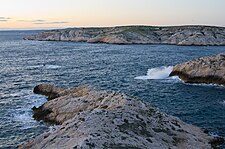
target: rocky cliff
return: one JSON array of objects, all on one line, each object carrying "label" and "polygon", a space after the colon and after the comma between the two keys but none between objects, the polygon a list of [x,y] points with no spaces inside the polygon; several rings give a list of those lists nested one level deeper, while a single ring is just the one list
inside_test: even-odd
[{"label": "rocky cliff", "polygon": [[178,76],[184,81],[188,83],[201,83],[214,84],[225,85],[225,54],[217,54],[219,55],[205,57],[196,59],[185,63],[176,65],[170,75],[171,76]]},{"label": "rocky cliff", "polygon": [[114,92],[96,91],[86,86],[69,89],[63,89],[55,87],[55,86],[42,84],[36,87],[33,92],[49,96],[48,100],[45,104],[38,108],[33,108],[34,112],[34,118],[38,120],[43,120],[50,123],[59,124],[49,131],[19,146],[20,149],[39,149],[43,148],[48,149],[95,149],[123,149],[127,148],[132,149],[185,149],[208,149],[216,146],[216,144],[220,143],[224,140],[209,136],[200,129],[192,125],[186,124],[177,118],[161,112],[157,109],[145,104],[139,100],[130,97],[126,95]]},{"label": "rocky cliff", "polygon": [[123,26],[121,27],[95,28],[66,29],[62,30],[57,30],[47,31],[34,35],[24,38],[25,39],[30,40],[53,41],[67,41],[80,42],[99,43],[122,44],[162,44],[185,45],[196,45],[200,46],[211,45],[225,45],[225,27],[201,26],[178,26],[164,27],[142,26]]}]

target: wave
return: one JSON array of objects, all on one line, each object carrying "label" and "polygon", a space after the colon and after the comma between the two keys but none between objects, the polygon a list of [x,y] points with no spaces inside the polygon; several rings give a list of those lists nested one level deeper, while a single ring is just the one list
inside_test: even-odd
[{"label": "wave", "polygon": [[[160,67],[148,69],[147,74],[146,76],[139,76],[134,78],[137,79],[146,80],[149,79],[153,80],[158,79],[165,79],[169,78],[169,76],[173,69],[173,66],[163,66],[161,67]],[[174,79],[175,78],[177,77],[170,77]]]},{"label": "wave", "polygon": [[181,80],[181,82],[185,84],[186,85],[194,86],[207,87],[212,88],[223,89],[223,91],[225,87],[223,85],[215,84],[199,83],[185,83],[185,82]]},{"label": "wave", "polygon": [[37,121],[34,120],[32,116],[32,112],[31,108],[35,106],[38,107],[42,105],[42,104],[46,102],[46,100],[47,100],[45,96],[37,95],[31,94],[33,95],[28,95],[24,97],[26,102],[25,104],[24,102],[24,107],[20,107],[20,108],[14,110],[13,113],[13,120],[22,126],[20,129],[27,129],[35,127],[39,126],[38,125]]},{"label": "wave", "polygon": [[30,69],[35,69],[39,68],[48,69],[57,69],[62,67],[58,65],[51,65],[47,64],[46,66],[45,64],[43,65],[29,66]]},{"label": "wave", "polygon": [[222,103],[225,107],[225,99]]},{"label": "wave", "polygon": [[61,66],[57,65],[45,65],[45,68],[48,69],[56,69],[61,68]]}]

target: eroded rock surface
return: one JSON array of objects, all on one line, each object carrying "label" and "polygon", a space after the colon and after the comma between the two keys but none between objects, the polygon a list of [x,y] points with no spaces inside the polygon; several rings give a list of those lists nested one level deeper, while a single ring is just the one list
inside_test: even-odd
[{"label": "eroded rock surface", "polygon": [[61,125],[56,126],[51,130],[23,144],[18,148],[23,149],[74,149],[123,149],[127,148],[132,149],[170,149],[207,149],[212,148],[210,142],[215,143],[215,139],[205,133],[199,128],[185,123],[177,118],[161,112],[157,109],[145,104],[139,100],[131,98],[126,95],[114,92],[96,91],[86,86],[79,87],[66,90],[58,90],[57,97],[46,102],[43,106],[39,107],[37,113],[42,117],[38,119],[56,123]]},{"label": "eroded rock surface", "polygon": [[50,84],[41,84],[37,86],[36,86],[33,91],[35,94],[39,94],[43,95],[48,96],[48,100],[54,99],[54,98],[58,97],[58,93],[59,93],[64,90],[62,89]]},{"label": "eroded rock surface", "polygon": [[214,84],[225,85],[225,54],[217,54],[219,55],[205,57],[196,59],[185,63],[176,65],[170,75],[171,76],[178,76],[184,81],[188,83],[201,83]]},{"label": "eroded rock surface", "polygon": [[162,44],[185,45],[196,45],[200,46],[211,45],[225,45],[225,27],[201,26],[177,26],[165,27],[143,26],[122,26],[120,27],[96,28],[85,28],[73,29],[55,30],[43,32],[41,33],[24,38],[30,40],[53,41],[65,41],[82,42],[97,43],[102,42],[100,43],[121,44]]}]

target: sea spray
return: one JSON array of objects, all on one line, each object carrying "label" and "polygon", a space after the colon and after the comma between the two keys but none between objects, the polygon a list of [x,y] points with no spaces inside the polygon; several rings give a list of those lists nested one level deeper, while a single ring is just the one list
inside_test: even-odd
[{"label": "sea spray", "polygon": [[172,71],[173,70],[173,66],[161,66],[163,67],[159,67],[148,69],[147,74],[146,76],[139,76],[134,79],[140,79],[145,80],[149,79],[153,80],[158,79],[167,79]]},{"label": "sea spray", "polygon": [[10,109],[12,110],[11,112],[13,117],[13,121],[17,122],[18,123],[22,124],[20,128],[21,129],[26,129],[38,127],[39,123],[33,119],[32,114],[32,107],[36,106],[37,107],[41,106],[41,105],[47,101],[46,97],[41,95],[29,94],[31,95],[28,95],[24,96],[24,106],[21,107],[16,109]]}]

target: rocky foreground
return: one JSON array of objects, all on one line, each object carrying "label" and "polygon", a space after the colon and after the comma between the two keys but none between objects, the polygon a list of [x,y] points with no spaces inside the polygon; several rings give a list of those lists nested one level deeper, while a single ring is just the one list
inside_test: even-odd
[{"label": "rocky foreground", "polygon": [[126,95],[114,92],[96,91],[86,86],[69,89],[63,89],[55,87],[55,86],[43,84],[35,87],[34,93],[42,94],[48,96],[48,101],[39,108],[33,108],[34,112],[34,119],[41,120],[59,125],[55,126],[52,130],[41,135],[19,146],[20,149],[71,149],[89,149],[93,148],[98,149],[166,149],[209,149],[214,147],[218,144],[223,142],[223,139],[215,138],[212,137],[203,132],[200,128],[185,123],[175,117],[167,115],[148,105],[136,99],[131,98]]},{"label": "rocky foreground", "polygon": [[179,76],[184,82],[189,83],[198,83],[215,84],[224,85],[225,87],[225,54],[217,54],[219,55],[205,57],[196,59],[185,63],[176,65],[170,75],[171,76]]},{"label": "rocky foreground", "polygon": [[209,46],[218,45],[225,45],[225,27],[203,26],[175,26],[167,27],[145,26],[123,26],[119,27],[95,28],[84,28],[68,29],[47,31],[34,35],[24,38],[28,40],[53,41],[69,41],[78,42],[99,43],[122,44],[162,44],[183,45],[189,45],[187,46],[193,45],[202,46],[211,45]]}]

